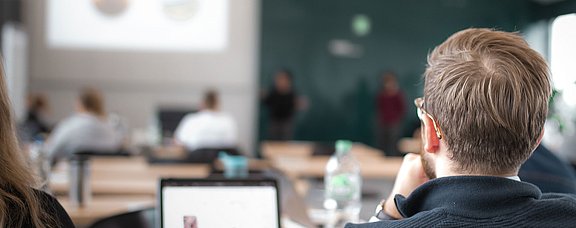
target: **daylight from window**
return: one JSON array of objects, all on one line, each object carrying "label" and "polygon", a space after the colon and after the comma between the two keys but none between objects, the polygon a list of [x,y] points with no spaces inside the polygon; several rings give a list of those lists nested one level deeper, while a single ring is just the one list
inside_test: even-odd
[{"label": "daylight from window", "polygon": [[554,87],[562,93],[562,98],[567,105],[576,106],[576,35],[576,14],[568,14],[556,18],[552,24],[551,37],[551,43],[550,56],[551,70],[553,77]]}]

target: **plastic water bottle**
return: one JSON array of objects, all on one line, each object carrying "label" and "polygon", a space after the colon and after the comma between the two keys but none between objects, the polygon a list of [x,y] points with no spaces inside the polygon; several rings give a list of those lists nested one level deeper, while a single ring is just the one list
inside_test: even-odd
[{"label": "plastic water bottle", "polygon": [[336,142],[336,152],[329,160],[326,166],[326,172],[324,180],[325,188],[325,194],[324,207],[328,212],[328,222],[325,227],[343,227],[346,222],[358,222],[361,205],[361,189],[362,182],[359,163],[351,154],[352,142],[345,140],[340,140]]},{"label": "plastic water bottle", "polygon": [[43,146],[43,142],[42,139],[37,139],[28,145],[31,167],[33,167],[35,173],[40,180],[41,184],[40,188],[45,191],[49,192],[48,185],[50,170],[51,169],[50,164],[50,157],[45,154],[46,152],[42,150]]}]

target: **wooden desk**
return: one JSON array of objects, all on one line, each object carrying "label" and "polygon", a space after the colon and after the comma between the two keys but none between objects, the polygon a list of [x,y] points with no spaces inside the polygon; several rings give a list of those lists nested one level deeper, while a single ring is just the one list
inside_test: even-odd
[{"label": "wooden desk", "polygon": [[[96,195],[105,194],[146,195],[154,196],[157,190],[158,180],[163,177],[177,177],[200,178],[208,176],[210,169],[208,165],[204,164],[169,164],[149,165],[145,159],[141,157],[107,157],[105,158],[93,158],[90,165],[92,194]],[[68,193],[69,187],[68,179],[69,169],[68,164],[65,162],[59,164],[54,170],[50,178],[50,188],[56,195],[63,195]]]},{"label": "wooden desk", "polygon": [[66,197],[59,197],[57,198],[69,215],[76,226],[80,227],[89,225],[98,220],[99,219],[131,211],[152,207],[155,205],[155,198],[152,196],[125,196],[94,196],[87,206],[80,208],[72,206],[68,198]]},{"label": "wooden desk", "polygon": [[[93,198],[91,202],[88,206],[81,208],[73,207],[70,203],[67,197],[59,197],[58,200],[60,202],[71,218],[74,224],[78,227],[86,227],[101,219],[123,213],[145,209],[155,206],[155,199],[151,197],[139,196],[98,196],[100,197]],[[281,217],[282,227],[304,227],[283,216]]]},{"label": "wooden desk", "polygon": [[[316,156],[314,157],[301,158],[285,157],[277,157],[272,162],[273,166],[284,172],[287,176],[296,178],[309,177],[320,178],[325,175],[325,167],[329,157],[325,156]],[[396,176],[402,162],[402,158],[365,158],[367,159],[357,158],[360,164],[361,174],[365,178],[371,178],[376,179],[381,178],[394,179]]]},{"label": "wooden desk", "polygon": [[311,142],[297,141],[283,142],[285,141],[265,141],[261,143],[261,150],[263,157],[269,159],[273,159],[278,156],[282,156],[301,157],[311,156],[313,144]]},{"label": "wooden desk", "polygon": [[[312,156],[314,146],[314,142],[296,141],[266,141],[261,143],[261,149],[263,156],[268,159],[272,159],[279,156],[284,157],[308,157]],[[380,150],[373,148],[361,143],[354,143],[352,147],[352,153],[357,157],[381,157],[384,155]]]},{"label": "wooden desk", "polygon": [[[329,157],[327,156],[312,156],[313,143],[309,142],[263,142],[261,145],[261,150],[265,158],[269,159],[272,165],[283,172],[291,178],[313,177],[318,178],[323,177],[325,173],[325,167]],[[352,153],[360,163],[362,176],[365,178],[381,178],[394,179],[396,176],[402,162],[402,158],[396,157],[387,158],[378,150],[365,145],[355,143],[352,148]]]}]

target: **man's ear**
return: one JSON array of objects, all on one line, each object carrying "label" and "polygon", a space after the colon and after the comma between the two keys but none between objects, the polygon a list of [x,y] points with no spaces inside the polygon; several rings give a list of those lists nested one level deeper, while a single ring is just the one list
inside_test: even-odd
[{"label": "man's ear", "polygon": [[541,143],[542,140],[544,135],[544,128],[542,128],[542,130],[539,137],[538,136],[537,142],[534,146],[532,152],[534,152]]},{"label": "man's ear", "polygon": [[539,137],[537,141],[537,145],[541,145],[540,144],[543,138],[545,131],[543,127]]},{"label": "man's ear", "polygon": [[423,142],[424,152],[432,153],[436,153],[439,150],[440,140],[437,135],[434,126],[433,122],[427,115],[423,115],[423,119],[422,122],[424,123],[422,128],[423,134]]}]

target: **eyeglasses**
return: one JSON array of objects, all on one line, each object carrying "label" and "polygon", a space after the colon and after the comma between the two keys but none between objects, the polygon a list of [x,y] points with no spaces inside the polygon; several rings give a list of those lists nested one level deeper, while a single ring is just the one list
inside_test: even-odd
[{"label": "eyeglasses", "polygon": [[423,107],[424,107],[424,101],[423,97],[419,97],[414,100],[415,105],[417,108],[417,113],[420,120],[423,120],[423,115],[425,115],[429,117],[432,121],[438,139],[442,139],[443,134],[442,133],[441,129],[439,128],[435,119],[432,115],[425,111]]}]

